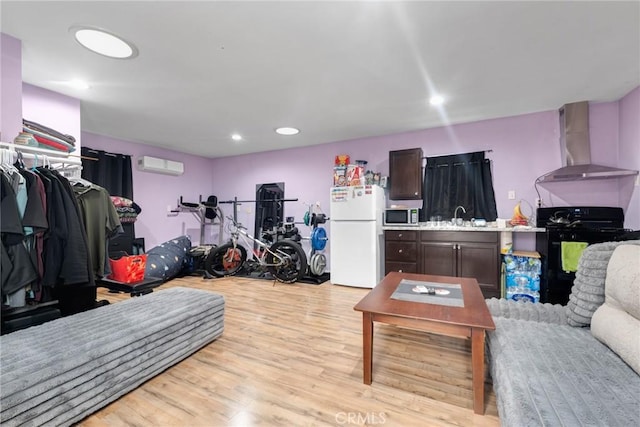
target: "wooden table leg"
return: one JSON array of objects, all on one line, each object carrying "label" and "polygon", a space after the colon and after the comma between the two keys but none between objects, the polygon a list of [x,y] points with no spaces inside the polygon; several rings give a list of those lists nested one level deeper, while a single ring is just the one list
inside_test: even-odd
[{"label": "wooden table leg", "polygon": [[472,328],[471,335],[472,370],[473,396],[473,405],[474,413],[482,415],[484,414],[484,382],[485,378],[484,365],[485,335],[485,330],[478,328]]},{"label": "wooden table leg", "polygon": [[373,321],[371,313],[363,312],[363,383],[369,385],[372,383],[372,357],[373,335]]}]

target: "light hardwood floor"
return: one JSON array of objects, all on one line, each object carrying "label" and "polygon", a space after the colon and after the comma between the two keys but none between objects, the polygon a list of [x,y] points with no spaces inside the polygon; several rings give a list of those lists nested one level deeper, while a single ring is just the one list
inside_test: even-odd
[{"label": "light hardwood floor", "polygon": [[[486,383],[486,416],[472,414],[470,345],[468,341],[376,324],[374,329],[373,384],[369,386],[362,383],[362,315],[352,308],[369,290],[330,285],[286,284],[242,278],[230,278],[206,280],[199,277],[173,279],[156,290],[176,286],[194,287],[219,293],[225,296],[225,329],[222,336],[199,351],[81,422],[82,427],[111,426],[348,426],[499,426],[493,389]],[[106,299],[113,303],[129,298],[129,294],[112,294],[100,288],[98,299]]]}]

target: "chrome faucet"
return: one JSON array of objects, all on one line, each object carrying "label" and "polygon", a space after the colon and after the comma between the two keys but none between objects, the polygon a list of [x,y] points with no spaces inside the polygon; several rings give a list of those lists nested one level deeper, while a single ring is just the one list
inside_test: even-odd
[{"label": "chrome faucet", "polygon": [[462,225],[463,221],[462,218],[459,218],[457,217],[458,209],[462,209],[463,213],[467,214],[466,213],[466,211],[464,207],[462,206],[457,206],[454,212],[453,225]]}]

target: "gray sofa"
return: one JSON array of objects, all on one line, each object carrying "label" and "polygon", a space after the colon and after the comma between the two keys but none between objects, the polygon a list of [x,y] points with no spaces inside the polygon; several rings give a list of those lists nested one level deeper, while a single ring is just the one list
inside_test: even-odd
[{"label": "gray sofa", "polygon": [[567,306],[527,303],[494,299],[486,300],[496,325],[496,330],[488,333],[487,345],[490,368],[500,418],[502,426],[640,426],[640,245],[640,241],[602,243],[589,246],[584,252],[580,260],[570,302]]},{"label": "gray sofa", "polygon": [[200,290],[176,287],[155,292],[11,333],[0,338],[0,425],[5,426],[53,426],[73,424],[130,391],[149,379],[198,350],[221,335],[224,328],[224,299],[221,295]]}]

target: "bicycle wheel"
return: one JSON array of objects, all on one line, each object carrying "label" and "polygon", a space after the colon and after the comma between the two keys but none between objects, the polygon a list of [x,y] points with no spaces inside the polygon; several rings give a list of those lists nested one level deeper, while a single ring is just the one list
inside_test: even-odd
[{"label": "bicycle wheel", "polygon": [[[268,271],[279,281],[285,283],[292,283],[303,277],[307,270],[307,260],[306,255],[300,245],[293,241],[285,239],[278,241],[271,245],[266,255],[265,260],[269,264]],[[273,254],[279,255],[280,259]]]},{"label": "bicycle wheel", "polygon": [[240,245],[234,247],[233,243],[228,242],[210,251],[210,253],[205,260],[204,267],[207,272],[217,277],[221,277],[231,275],[235,275],[242,267],[247,258],[246,249]]}]

